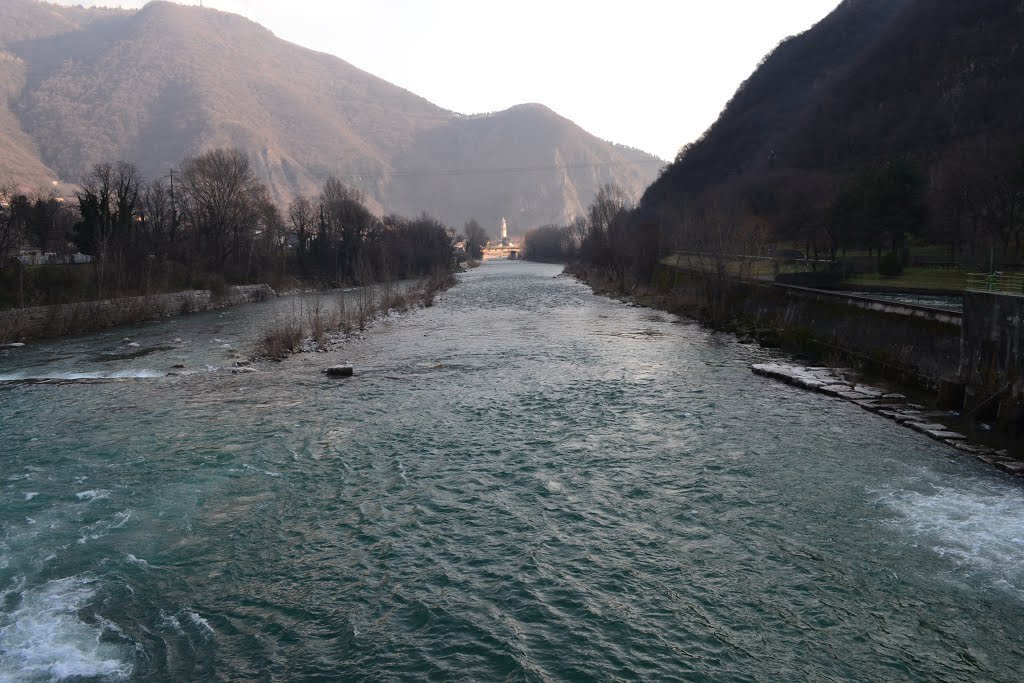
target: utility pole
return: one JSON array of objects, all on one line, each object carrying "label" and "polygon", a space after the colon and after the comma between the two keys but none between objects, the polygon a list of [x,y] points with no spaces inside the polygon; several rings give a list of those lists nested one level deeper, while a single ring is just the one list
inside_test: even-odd
[{"label": "utility pole", "polygon": [[174,191],[174,170],[172,166],[169,172],[170,183],[171,217],[171,224],[170,237],[173,244],[176,240],[176,233],[178,225],[178,219],[177,215]]}]

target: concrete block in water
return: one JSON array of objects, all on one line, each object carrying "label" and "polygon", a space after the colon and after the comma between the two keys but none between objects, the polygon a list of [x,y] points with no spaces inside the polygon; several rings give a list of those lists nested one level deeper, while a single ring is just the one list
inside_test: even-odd
[{"label": "concrete block in water", "polygon": [[941,431],[946,429],[945,425],[931,422],[925,422],[909,421],[904,424],[914,430],[923,433],[930,431]]},{"label": "concrete block in water", "polygon": [[950,444],[958,450],[969,453],[976,456],[987,456],[993,453],[992,449],[956,440],[951,440]]}]

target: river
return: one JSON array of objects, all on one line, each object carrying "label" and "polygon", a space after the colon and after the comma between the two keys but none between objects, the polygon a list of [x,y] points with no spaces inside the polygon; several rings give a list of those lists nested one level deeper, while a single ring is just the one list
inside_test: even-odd
[{"label": "river", "polygon": [[[1024,491],[1019,481],[846,402],[756,378],[748,366],[773,356],[675,316],[598,297],[553,266],[493,261],[467,274],[432,307],[380,324],[338,352],[299,355],[251,374],[230,374],[230,356],[250,346],[262,321],[298,304],[295,298],[0,351],[0,680],[409,680],[1018,681],[1024,632]],[[353,379],[328,381],[319,370],[342,360],[355,364]]]}]

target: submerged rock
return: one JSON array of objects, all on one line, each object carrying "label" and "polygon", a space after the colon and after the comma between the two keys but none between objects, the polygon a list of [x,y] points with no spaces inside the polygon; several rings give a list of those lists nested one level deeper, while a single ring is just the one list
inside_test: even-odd
[{"label": "submerged rock", "polygon": [[259,371],[254,368],[250,367],[237,367],[232,369],[232,374],[241,374],[256,373]]},{"label": "submerged rock", "polygon": [[350,365],[338,365],[326,368],[323,372],[329,377],[333,378],[348,377],[352,376],[354,373],[354,368]]}]

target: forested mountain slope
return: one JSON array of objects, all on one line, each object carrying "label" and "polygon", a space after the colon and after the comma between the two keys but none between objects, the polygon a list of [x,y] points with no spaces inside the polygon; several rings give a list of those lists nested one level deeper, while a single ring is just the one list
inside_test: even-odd
[{"label": "forested mountain slope", "polygon": [[1013,234],[1020,235],[1020,220],[1005,209],[1022,191],[1024,151],[1024,7],[1016,0],[848,0],[810,30],[782,43],[744,84],[710,130],[679,157],[645,193],[643,206],[678,221],[684,215],[707,227],[709,214],[728,214],[727,222],[770,229],[777,238],[837,243],[857,238],[839,236],[838,224],[843,222],[842,201],[873,172],[896,165],[918,178],[929,208],[924,226],[905,226],[930,240],[973,249],[994,240],[1008,252]]},{"label": "forested mountain slope", "polygon": [[[0,169],[25,185],[43,176],[75,182],[96,162],[124,159],[136,163],[147,177],[159,176],[186,157],[214,147],[235,146],[248,153],[280,204],[300,193],[312,193],[332,174],[361,190],[377,210],[412,212],[427,208],[453,225],[472,217],[491,222],[506,214],[524,227],[560,219],[590,201],[602,180],[617,182],[638,195],[657,172],[658,160],[649,155],[632,153],[597,139],[547,110],[522,130],[514,112],[492,116],[489,144],[452,149],[438,141],[464,139],[461,132],[473,122],[333,57],[280,40],[266,29],[239,16],[199,7],[153,1],[137,12],[86,10],[23,0],[0,4],[0,45],[12,66],[0,75],[11,106],[0,109],[0,140],[10,141],[0,153]],[[508,175],[477,176],[471,201],[464,199],[467,178],[441,171],[557,165],[563,160],[606,164],[601,172],[516,176],[512,192]],[[558,200],[536,202],[523,193],[537,191]]]}]

